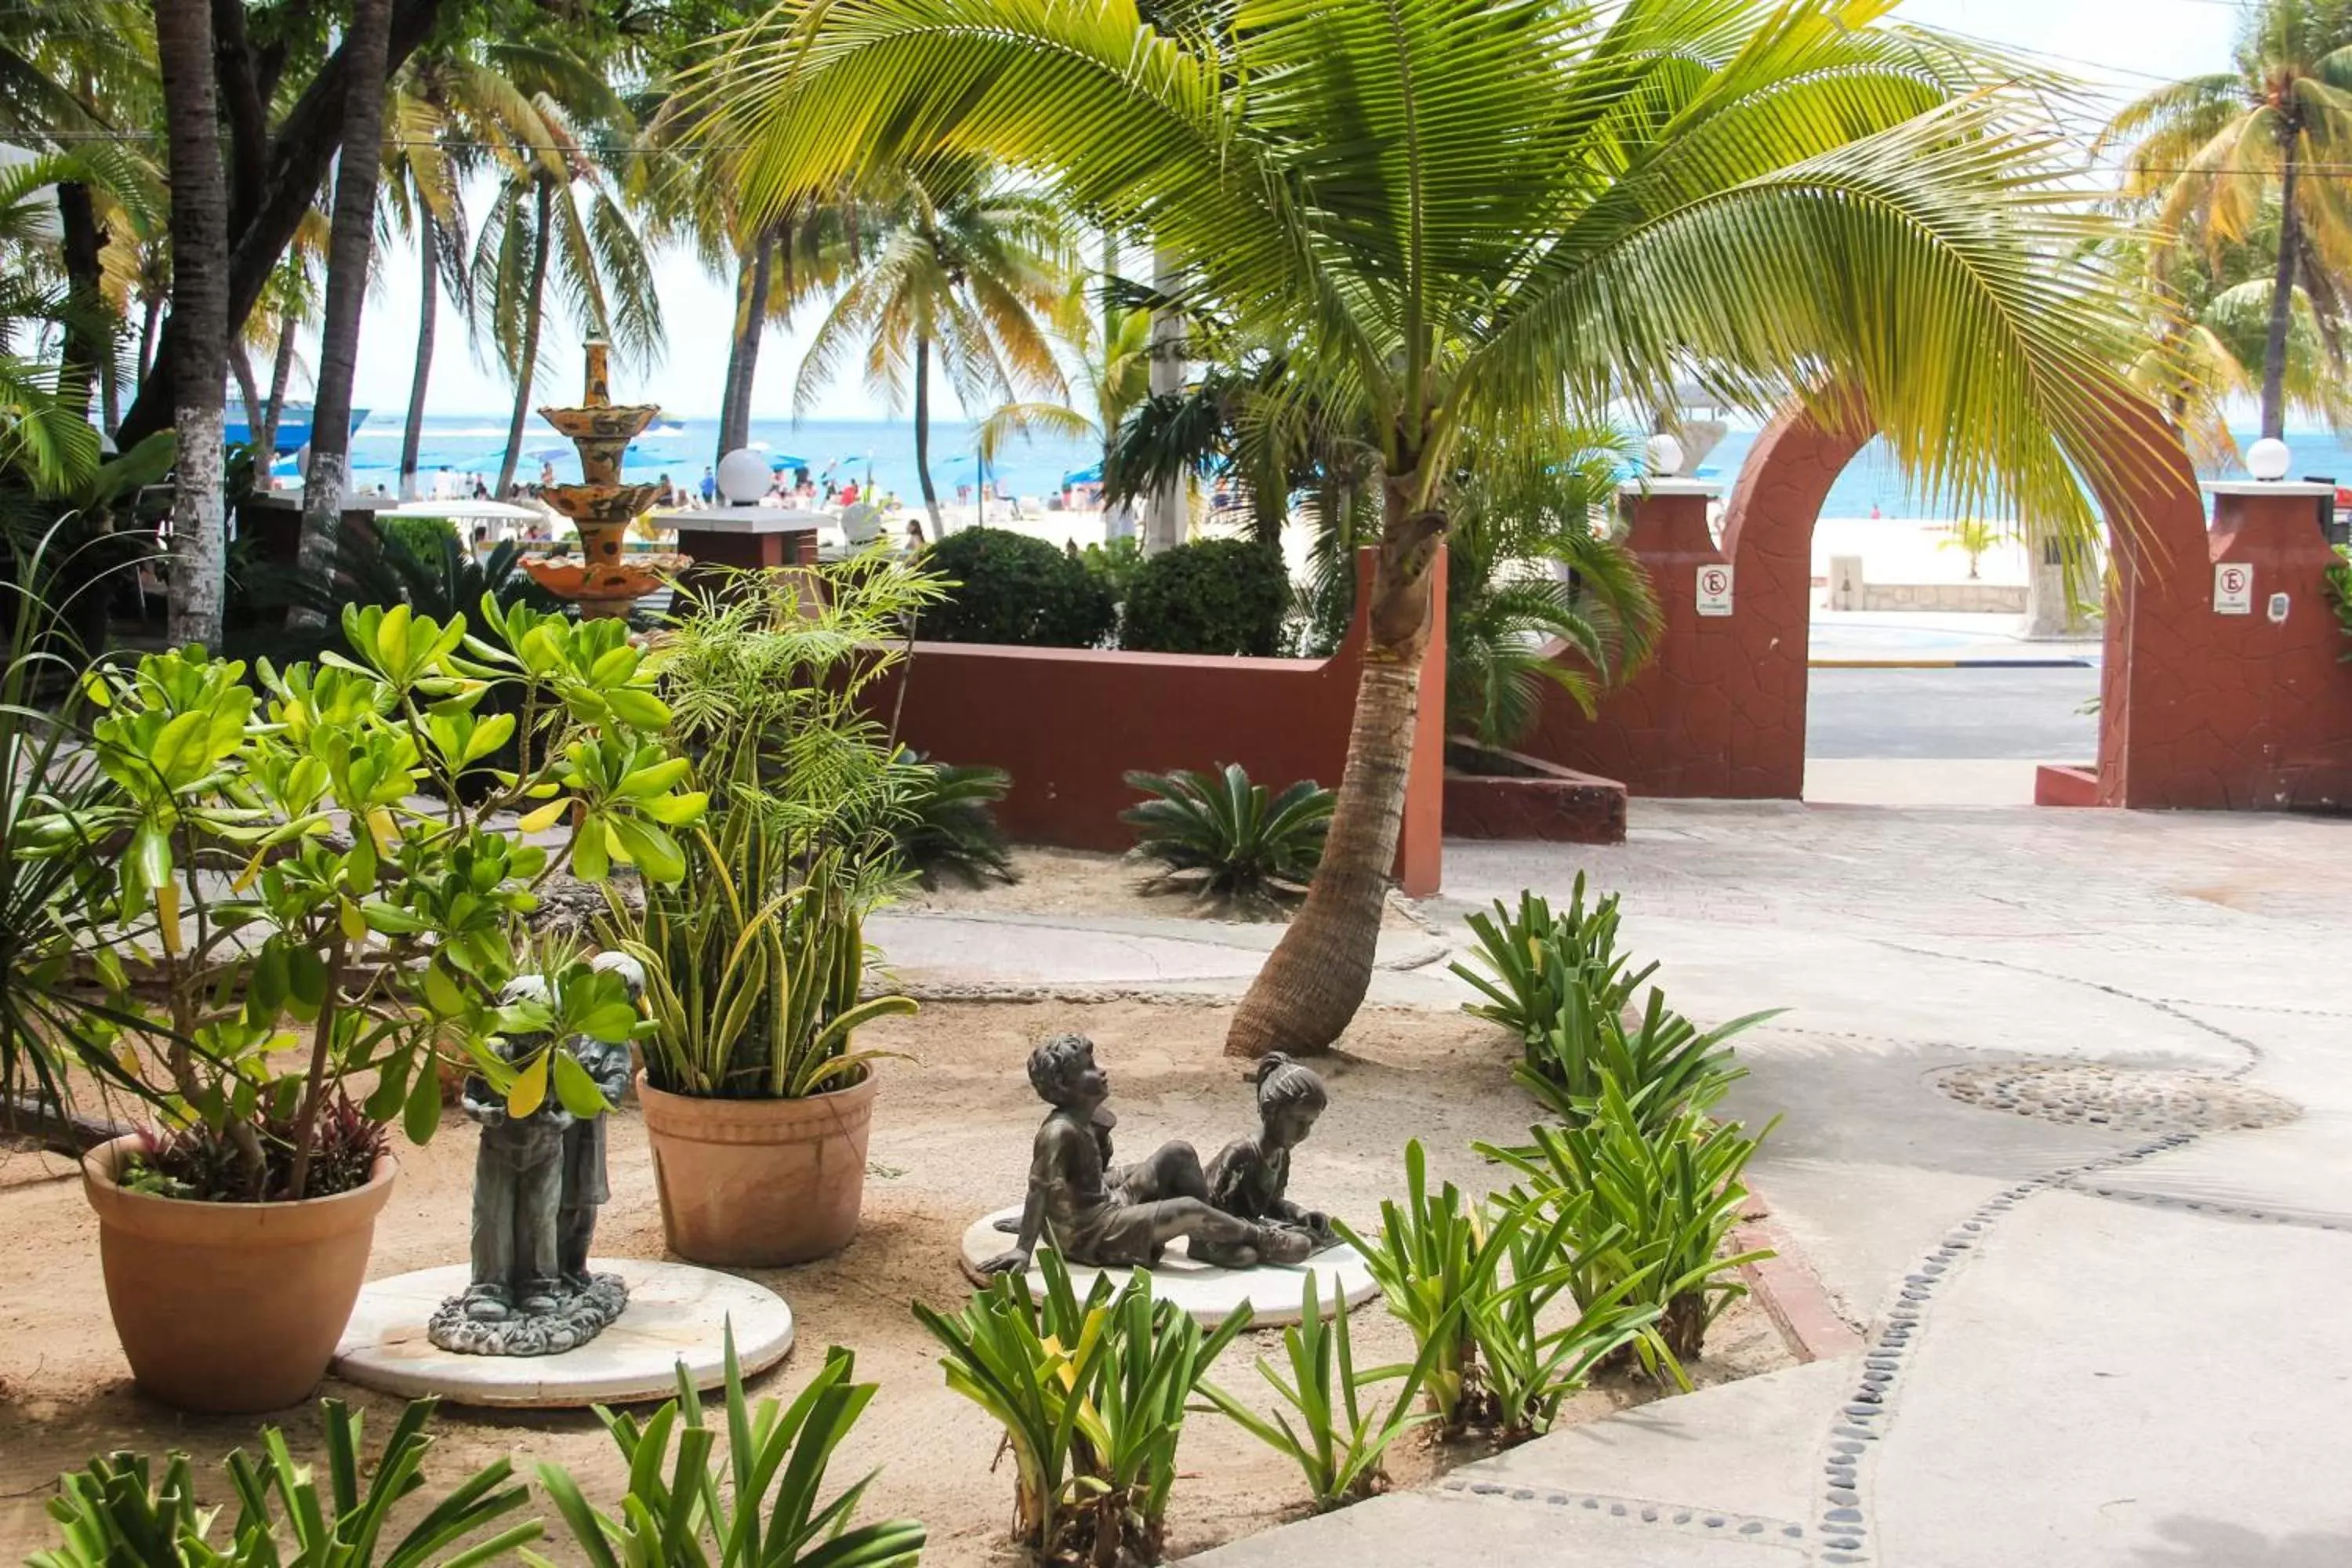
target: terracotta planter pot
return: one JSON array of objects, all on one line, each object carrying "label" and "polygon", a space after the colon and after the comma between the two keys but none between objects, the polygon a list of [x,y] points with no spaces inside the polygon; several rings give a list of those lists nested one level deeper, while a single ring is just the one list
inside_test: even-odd
[{"label": "terracotta planter pot", "polygon": [[683,1258],[708,1265],[767,1267],[804,1262],[829,1255],[847,1244],[857,1229],[877,1078],[871,1071],[853,1086],[802,1100],[761,1100],[702,1099],[654,1089],[641,1072],[636,1084],[653,1155],[668,1248]]},{"label": "terracotta planter pot", "polygon": [[104,1279],[116,1331],[142,1389],[181,1409],[247,1414],[283,1408],[304,1400],[321,1381],[364,1281],[375,1220],[390,1196],[396,1166],[389,1155],[380,1159],[365,1186],[329,1197],[298,1202],[247,1204],[184,1201],[125,1191],[113,1179],[120,1163],[140,1140],[118,1138],[90,1152],[83,1160],[84,1193],[99,1217]]}]

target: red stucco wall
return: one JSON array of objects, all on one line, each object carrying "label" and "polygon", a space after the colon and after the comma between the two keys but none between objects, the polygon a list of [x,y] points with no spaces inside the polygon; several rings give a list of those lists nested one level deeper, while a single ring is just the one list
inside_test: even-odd
[{"label": "red stucco wall", "polygon": [[[1276,790],[1307,777],[1335,788],[1340,784],[1364,637],[1361,606],[1370,595],[1360,588],[1358,619],[1336,655],[1326,660],[1264,659],[919,642],[907,666],[898,731],[906,743],[943,760],[1003,767],[1013,781],[997,816],[1014,840],[1108,851],[1131,847],[1134,832],[1118,818],[1138,797],[1122,778],[1127,770],[1160,772],[1240,763],[1255,781]],[[1434,893],[1442,873],[1444,651],[1443,559],[1434,575],[1436,626],[1423,668],[1419,726],[1399,857],[1399,879],[1409,894]],[[871,709],[886,718],[899,700],[896,679],[877,684]],[[1360,563],[1360,584],[1369,584],[1370,552]]]}]

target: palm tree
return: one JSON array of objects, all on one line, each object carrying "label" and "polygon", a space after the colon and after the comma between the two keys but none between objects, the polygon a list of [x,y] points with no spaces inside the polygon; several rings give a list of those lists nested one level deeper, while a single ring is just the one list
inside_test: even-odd
[{"label": "palm tree", "polygon": [[226,559],[223,458],[225,386],[230,327],[228,303],[228,193],[221,153],[212,23],[209,7],[156,0],[155,29],[167,117],[173,268],[173,310],[166,331],[172,346],[173,423],[177,434],[167,633],[173,643],[219,646]]},{"label": "palm tree", "polygon": [[949,153],[992,155],[1047,184],[1089,222],[1147,234],[1182,268],[1183,286],[1254,342],[1297,340],[1297,380],[1379,454],[1383,506],[1364,661],[1339,806],[1311,894],[1235,1014],[1228,1050],[1320,1049],[1344,1029],[1366,991],[1408,775],[1433,563],[1449,530],[1446,486],[1482,432],[1567,421],[1580,408],[1670,405],[1675,381],[1697,374],[1722,404],[1757,410],[1836,384],[1862,401],[1922,483],[1969,508],[1992,495],[2084,538],[2095,518],[2082,487],[2117,471],[2106,444],[2134,306],[2080,247],[2110,225],[2073,203],[2036,99],[2011,87],[2010,68],[1942,35],[1879,25],[1892,0],[1792,0],[1772,7],[1668,0],[1598,7],[1541,0],[1265,0],[1230,35],[1142,26],[1131,0],[1047,6],[1031,0],[796,0],[746,33],[707,85],[747,141],[745,205],[771,211],[813,183]]},{"label": "palm tree", "polygon": [[886,395],[894,412],[911,393],[914,443],[920,491],[937,538],[941,518],[929,461],[931,375],[934,361],[967,409],[1025,388],[1061,393],[1066,385],[1044,321],[1066,297],[1070,259],[1068,239],[1056,206],[1037,194],[1008,188],[978,165],[961,160],[924,176],[898,175],[880,234],[869,254],[856,258],[833,306],[813,338],[796,382],[795,405],[804,411],[853,356],[863,357],[868,384]]},{"label": "palm tree", "polygon": [[2352,217],[2330,167],[2352,160],[2352,0],[2265,0],[2245,19],[2232,70],[2189,78],[2155,89],[2120,110],[2093,150],[2128,143],[2126,195],[2156,197],[2159,236],[2202,242],[2209,250],[2249,238],[2273,210],[2276,219],[2267,289],[2260,394],[2263,435],[2283,434],[2295,299],[2335,301],[2352,270]]},{"label": "palm tree", "polygon": [[439,51],[412,58],[395,80],[387,114],[396,133],[385,145],[383,201],[389,231],[407,237],[415,247],[419,264],[420,321],[399,462],[399,494],[404,500],[416,497],[424,414],[436,336],[439,299],[445,291],[467,320],[471,314],[470,276],[466,265],[469,244],[462,187],[467,159],[458,143],[480,137],[501,123],[494,114],[467,114],[472,61]]},{"label": "palm tree", "polygon": [[[595,153],[624,140],[611,129],[626,112],[607,89],[576,108],[542,89],[529,98],[537,123],[530,141],[494,152],[505,173],[479,229],[471,265],[471,289],[486,317],[485,330],[499,362],[515,382],[515,400],[496,492],[504,497],[512,488],[541,354],[548,284],[552,278],[561,290],[572,325],[583,336],[608,341],[625,356],[650,358],[662,342],[661,315],[646,247],[616,194],[610,169]],[[591,142],[592,113],[605,121],[605,132]]]},{"label": "palm tree", "polygon": [[1150,396],[1150,377],[1152,323],[1148,311],[1121,308],[1113,298],[1117,279],[1106,276],[1103,313],[1097,317],[1085,277],[1076,277],[1048,317],[1050,329],[1075,371],[1078,384],[1068,401],[1016,400],[1002,404],[982,420],[976,436],[980,457],[992,468],[1007,441],[1038,432],[1075,441],[1090,441],[1108,454],[1111,440],[1131,413]]}]

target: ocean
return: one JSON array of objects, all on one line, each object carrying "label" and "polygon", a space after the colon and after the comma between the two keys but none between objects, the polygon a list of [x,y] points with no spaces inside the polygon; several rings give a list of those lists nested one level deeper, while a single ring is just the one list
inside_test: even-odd
[{"label": "ocean", "polygon": [[[775,459],[797,458],[817,478],[876,485],[912,505],[919,495],[909,422],[789,419],[752,420],[751,440]],[[1874,442],[1859,453],[1832,488],[1822,510],[1826,517],[1941,519],[1950,510],[1911,492],[1884,443]],[[508,428],[499,415],[428,415],[420,450],[421,481],[429,493],[437,469],[495,479]],[[665,419],[638,439],[625,462],[624,478],[633,483],[668,479],[690,489],[714,459],[716,419]],[[1011,442],[988,475],[1008,495],[1043,498],[1060,489],[1066,475],[1093,468],[1101,456],[1094,444],[1039,437]],[[353,436],[353,484],[397,490],[402,415],[373,413]],[[933,426],[930,468],[942,501],[954,503],[958,486],[977,483],[976,426],[952,421]],[[2326,432],[2290,432],[2286,438],[2296,458],[2289,476],[2352,482],[2352,447]],[[534,416],[526,431],[519,478],[535,480],[542,459],[553,462],[559,480],[576,481],[581,476],[572,449]],[[1700,476],[1730,483],[1756,440],[1755,432],[1734,430],[1701,463]],[[2240,431],[2242,445],[2254,437]]]}]

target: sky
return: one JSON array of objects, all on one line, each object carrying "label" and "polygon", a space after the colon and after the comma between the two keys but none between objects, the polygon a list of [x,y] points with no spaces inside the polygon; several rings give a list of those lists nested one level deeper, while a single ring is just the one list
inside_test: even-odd
[{"label": "sky", "polygon": [[[2226,68],[2239,15],[2236,0],[1907,0],[1897,17],[2048,57],[2048,62],[2118,100],[2168,79]],[[658,258],[655,271],[667,332],[667,351],[657,364],[615,366],[614,393],[617,398],[658,404],[672,418],[710,417],[718,413],[733,312],[732,279],[710,278],[687,253]],[[415,253],[403,244],[383,257],[363,322],[353,401],[383,420],[406,407],[420,319]],[[501,413],[512,403],[504,375],[480,363],[444,308],[426,405],[435,416]],[[753,403],[757,417],[791,416],[793,380],[822,310],[813,303],[785,330],[769,329],[761,353]],[[534,393],[534,404],[578,391],[576,338],[551,313],[548,372]],[[823,417],[859,419],[887,416],[885,403],[853,375],[835,386],[814,413]]]}]

